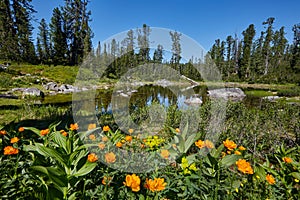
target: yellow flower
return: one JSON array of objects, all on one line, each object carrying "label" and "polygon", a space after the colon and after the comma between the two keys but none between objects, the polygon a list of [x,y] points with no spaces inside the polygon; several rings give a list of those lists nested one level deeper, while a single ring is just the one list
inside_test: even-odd
[{"label": "yellow flower", "polygon": [[91,130],[96,128],[96,124],[94,122],[93,124],[89,124],[88,126],[88,130]]},{"label": "yellow flower", "polygon": [[201,149],[205,147],[205,142],[201,140],[199,140],[195,142],[195,145],[199,148]]},{"label": "yellow flower", "polygon": [[40,131],[41,136],[45,136],[45,135],[49,134],[49,129],[45,129]]},{"label": "yellow flower", "polygon": [[167,184],[168,183],[164,182],[164,178],[154,178],[154,180],[150,179],[146,179],[146,183],[144,187],[148,189],[153,192],[158,192],[164,190]]},{"label": "yellow flower", "polygon": [[121,142],[117,142],[116,145],[116,146],[120,148],[120,146],[121,148],[123,144]]},{"label": "yellow flower", "polygon": [[60,130],[60,133],[64,136],[66,137],[68,134],[65,130]]},{"label": "yellow flower", "polygon": [[19,138],[17,137],[13,137],[15,138],[11,138],[10,143],[13,143],[11,144],[16,143],[19,141]]},{"label": "yellow flower", "polygon": [[253,170],[250,164],[250,163],[243,159],[239,159],[236,163],[237,167],[238,165],[238,170],[245,174],[253,174]]},{"label": "yellow flower", "polygon": [[189,167],[190,170],[197,171],[197,168],[195,163],[192,163]]},{"label": "yellow flower", "polygon": [[272,185],[276,182],[274,177],[270,174],[267,174],[266,177],[267,182]]},{"label": "yellow flower", "polygon": [[241,147],[240,145],[239,150],[242,151],[246,150],[246,148],[242,146]]},{"label": "yellow flower", "polygon": [[12,155],[20,153],[19,152],[19,150],[18,149],[11,146],[6,146],[4,149],[4,155]]},{"label": "yellow flower", "polygon": [[227,155],[226,154],[225,152],[221,152],[221,158],[223,158]]},{"label": "yellow flower", "polygon": [[294,180],[296,183],[300,182],[298,181],[300,180],[295,178]]},{"label": "yellow flower", "polygon": [[99,149],[103,150],[105,148],[105,144],[103,143],[99,143],[98,145]]},{"label": "yellow flower", "polygon": [[131,188],[133,192],[138,192],[140,189],[140,180],[139,176],[135,175],[137,174],[133,174],[131,175],[127,175],[125,179],[125,182],[123,182],[124,185]]},{"label": "yellow flower", "polygon": [[79,128],[78,124],[76,123],[74,124],[70,124],[70,130],[72,131],[80,129]]},{"label": "yellow flower", "polygon": [[114,163],[116,161],[116,157],[114,153],[113,152],[109,152],[105,154],[105,161],[108,163]]},{"label": "yellow flower", "polygon": [[23,127],[19,127],[18,131],[21,132],[23,132],[25,129]]},{"label": "yellow flower", "polygon": [[129,134],[132,134],[134,131],[134,129],[130,129],[128,130]]},{"label": "yellow flower", "polygon": [[183,173],[186,174],[191,174],[191,171],[187,168],[185,169],[184,169]]},{"label": "yellow flower", "polygon": [[177,128],[174,130],[178,133],[180,133],[181,132],[179,128]]},{"label": "yellow flower", "polygon": [[227,140],[223,141],[224,146],[229,150],[231,151],[232,150],[236,148],[237,146],[233,141],[226,139]]},{"label": "yellow flower", "polygon": [[4,130],[0,130],[0,135],[6,135],[8,133]]},{"label": "yellow flower", "polygon": [[104,126],[103,129],[104,132],[110,131],[110,127],[108,126]]},{"label": "yellow flower", "polygon": [[238,191],[238,188],[235,188],[235,190],[238,194],[239,189]]},{"label": "yellow flower", "polygon": [[98,159],[97,155],[94,153],[90,153],[88,156],[88,161],[91,162],[96,162]]},{"label": "yellow flower", "polygon": [[96,136],[94,134],[90,134],[92,135],[89,135],[89,139],[92,140],[96,140]]},{"label": "yellow flower", "polygon": [[127,135],[126,137],[125,135],[125,140],[129,142],[133,141],[132,140],[132,136]]},{"label": "yellow flower", "polygon": [[241,155],[241,152],[237,150],[233,153],[237,155]]},{"label": "yellow flower", "polygon": [[293,160],[289,157],[284,157],[282,158],[285,163],[291,163]]},{"label": "yellow flower", "polygon": [[168,158],[170,154],[168,150],[164,149],[162,150],[161,151],[161,156],[166,159]]},{"label": "yellow flower", "polygon": [[102,180],[102,184],[104,185],[108,184],[109,186],[110,181],[111,183],[112,177],[110,177],[104,176]]}]

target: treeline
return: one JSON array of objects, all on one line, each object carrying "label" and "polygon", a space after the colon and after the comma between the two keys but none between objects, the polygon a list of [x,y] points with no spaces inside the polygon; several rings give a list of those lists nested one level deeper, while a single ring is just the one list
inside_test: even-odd
[{"label": "treeline", "polygon": [[284,82],[296,82],[300,83],[300,23],[288,28],[291,28],[294,33],[294,40],[292,44],[289,44],[285,36],[285,27],[275,30],[273,26],[275,18],[271,17],[262,23],[265,26],[265,30],[259,33],[256,32],[254,24],[250,24],[247,29],[242,32],[243,38],[239,39],[236,35],[234,37],[229,35],[224,42],[219,39],[216,40],[210,51],[211,57],[212,57],[223,76],[223,80],[234,81],[263,82],[283,83]]},{"label": "treeline", "polygon": [[87,6],[90,0],[65,0],[64,6],[55,8],[53,11],[52,17],[50,23],[46,23],[45,19],[41,19],[38,28],[38,35],[36,39],[36,45],[34,45],[32,34],[33,28],[32,24],[33,18],[33,14],[36,12],[31,4],[31,0],[0,0],[0,60],[23,62],[28,62],[33,64],[76,65],[82,62],[83,57],[92,50],[92,44],[91,40],[92,36],[92,32],[89,26],[91,12],[87,10]]}]

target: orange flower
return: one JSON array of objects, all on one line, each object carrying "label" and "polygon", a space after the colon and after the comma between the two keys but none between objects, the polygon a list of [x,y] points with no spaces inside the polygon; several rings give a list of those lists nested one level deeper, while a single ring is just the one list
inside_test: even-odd
[{"label": "orange flower", "polygon": [[201,149],[205,147],[205,142],[201,140],[199,140],[195,142],[195,145],[199,148]]},{"label": "orange flower", "polygon": [[60,130],[60,133],[64,136],[66,137],[68,134],[65,130]]},{"label": "orange flower", "polygon": [[133,190],[131,191],[138,192],[140,189],[140,180],[139,176],[137,176],[134,174],[130,175],[127,175],[125,181],[126,182],[123,182],[124,185],[131,188]]},{"label": "orange flower", "polygon": [[79,128],[78,124],[76,123],[74,124],[70,124],[70,130],[72,131],[80,129]]},{"label": "orange flower", "polygon": [[45,136],[45,135],[49,134],[49,129],[44,129],[46,130],[41,130],[40,132],[41,136]]},{"label": "orange flower", "polygon": [[102,141],[105,142],[109,141],[108,140],[108,138],[109,137],[106,136],[102,137]]},{"label": "orange flower", "polygon": [[206,147],[210,149],[214,148],[214,144],[210,141],[209,140],[205,140],[204,143],[205,147]]},{"label": "orange flower", "polygon": [[96,124],[94,122],[93,124],[89,124],[88,126],[88,130],[91,130],[96,128]]},{"label": "orange flower", "polygon": [[104,176],[102,180],[102,184],[104,185],[108,184],[109,186],[110,181],[111,183],[112,177],[110,177]]},{"label": "orange flower", "polygon": [[129,134],[132,134],[134,131],[134,129],[130,129],[128,130]]},{"label": "orange flower", "polygon": [[120,148],[120,146],[121,148],[123,144],[121,142],[117,142],[116,145],[116,146]]},{"label": "orange flower", "polygon": [[229,150],[232,150],[236,148],[237,146],[233,141],[226,139],[226,141],[223,141],[224,146]]},{"label": "orange flower", "polygon": [[96,162],[98,159],[97,155],[94,153],[90,153],[88,156],[88,161],[91,162]]},{"label": "orange flower", "polygon": [[253,170],[250,164],[250,163],[243,159],[239,159],[236,163],[237,167],[238,165],[238,170],[245,174],[253,174]]},{"label": "orange flower", "polygon": [[144,144],[140,144],[141,149],[142,148],[145,148],[145,145]]},{"label": "orange flower", "polygon": [[16,143],[19,141],[19,138],[17,137],[13,137],[15,138],[11,138],[10,143],[13,143],[11,144]]},{"label": "orange flower", "polygon": [[116,161],[116,157],[114,153],[113,152],[109,152],[105,154],[105,161],[108,163],[114,163]]},{"label": "orange flower", "polygon": [[127,135],[125,138],[126,141],[131,142],[132,140],[132,136]]},{"label": "orange flower", "polygon": [[266,177],[267,182],[272,185],[276,182],[274,177],[270,174],[267,174]]},{"label": "orange flower", "polygon": [[167,184],[168,183],[164,182],[164,178],[154,178],[154,180],[150,179],[146,179],[146,181],[145,188],[146,188],[152,191],[152,192],[161,191],[165,189],[165,187]]},{"label": "orange flower", "polygon": [[240,145],[239,150],[242,151],[246,150],[246,148],[242,146],[241,147]]},{"label": "orange flower", "polygon": [[0,135],[6,135],[8,133],[4,130],[0,130]]},{"label": "orange flower", "polygon": [[233,153],[237,155],[241,155],[241,152],[237,150]]},{"label": "orange flower", "polygon": [[103,143],[99,143],[98,146],[102,151],[105,147],[105,144]]},{"label": "orange flower", "polygon": [[109,126],[104,126],[103,129],[104,132],[106,132],[110,130]]},{"label": "orange flower", "polygon": [[96,136],[94,134],[90,134],[92,135],[89,135],[89,139],[92,140],[96,140]]},{"label": "orange flower", "polygon": [[177,128],[174,130],[178,133],[180,133],[180,129],[178,128]]},{"label": "orange flower", "polygon": [[23,127],[19,127],[18,131],[21,132],[23,132],[25,129]]},{"label": "orange flower", "polygon": [[168,158],[170,154],[168,150],[164,149],[162,149],[161,152],[161,156],[166,159]]},{"label": "orange flower", "polygon": [[285,163],[291,163],[293,161],[292,158],[288,157],[284,157],[282,158]]},{"label": "orange flower", "polygon": [[11,146],[6,146],[4,149],[4,155],[12,155],[20,153],[19,152],[19,150],[18,149]]}]

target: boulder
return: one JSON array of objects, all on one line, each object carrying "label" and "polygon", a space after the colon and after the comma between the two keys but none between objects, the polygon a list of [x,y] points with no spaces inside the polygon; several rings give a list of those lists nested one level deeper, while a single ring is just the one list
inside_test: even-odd
[{"label": "boulder", "polygon": [[39,97],[43,97],[45,96],[43,92],[40,90],[36,88],[27,88],[23,91],[23,95],[26,95]]},{"label": "boulder", "polygon": [[201,99],[202,98],[196,97],[191,97],[193,98],[186,99],[184,102],[185,104],[194,106],[201,105],[203,103]]},{"label": "boulder", "polygon": [[278,96],[266,96],[261,99],[272,101],[275,101],[281,98]]},{"label": "boulder", "polygon": [[239,88],[222,88],[220,89],[208,90],[208,96],[212,98],[222,98],[227,100],[229,99],[234,101],[238,101],[241,100],[246,96],[244,92]]},{"label": "boulder", "polygon": [[44,88],[47,90],[54,91],[59,91],[59,89],[57,83],[53,82],[50,82],[45,85],[44,84]]}]

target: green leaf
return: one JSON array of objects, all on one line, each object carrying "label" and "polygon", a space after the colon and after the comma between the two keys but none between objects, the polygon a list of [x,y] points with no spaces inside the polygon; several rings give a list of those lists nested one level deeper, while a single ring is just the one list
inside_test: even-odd
[{"label": "green leaf", "polygon": [[291,173],[290,174],[290,175],[299,180],[300,180],[300,173],[298,172],[293,172]]},{"label": "green leaf", "polygon": [[195,141],[194,142],[195,138],[196,135],[193,134],[192,136],[191,134],[185,142],[185,148],[184,153],[186,153],[192,145],[193,145]]},{"label": "green leaf", "polygon": [[50,157],[54,159],[58,162],[63,166],[68,167],[62,155],[61,155],[54,149],[47,147],[46,147],[41,144],[37,143],[35,144],[37,148],[36,151],[42,155],[46,157]]},{"label": "green leaf", "polygon": [[36,134],[36,135],[41,136],[40,134],[40,130],[36,128],[32,127],[24,127],[25,130],[29,130]]},{"label": "green leaf", "polygon": [[72,153],[68,151],[70,150],[68,150],[66,142],[67,138],[64,136],[58,131],[54,132],[52,132],[49,136],[57,145],[58,143],[58,146],[63,148],[67,154]]},{"label": "green leaf", "polygon": [[228,155],[224,157],[221,161],[221,165],[225,167],[228,167],[235,163],[237,160],[241,158],[241,156],[233,154],[234,155]]},{"label": "green leaf", "polygon": [[259,176],[260,177],[266,177],[266,173],[264,168],[261,166],[255,166],[254,169],[255,174]]},{"label": "green leaf", "polygon": [[189,127],[188,123],[188,121],[184,129],[181,134],[182,138],[185,140],[186,136],[188,132],[188,125]]},{"label": "green leaf", "polygon": [[92,163],[87,161],[76,173],[72,174],[72,175],[76,177],[81,176],[83,176],[91,172],[97,165],[97,163]]}]

